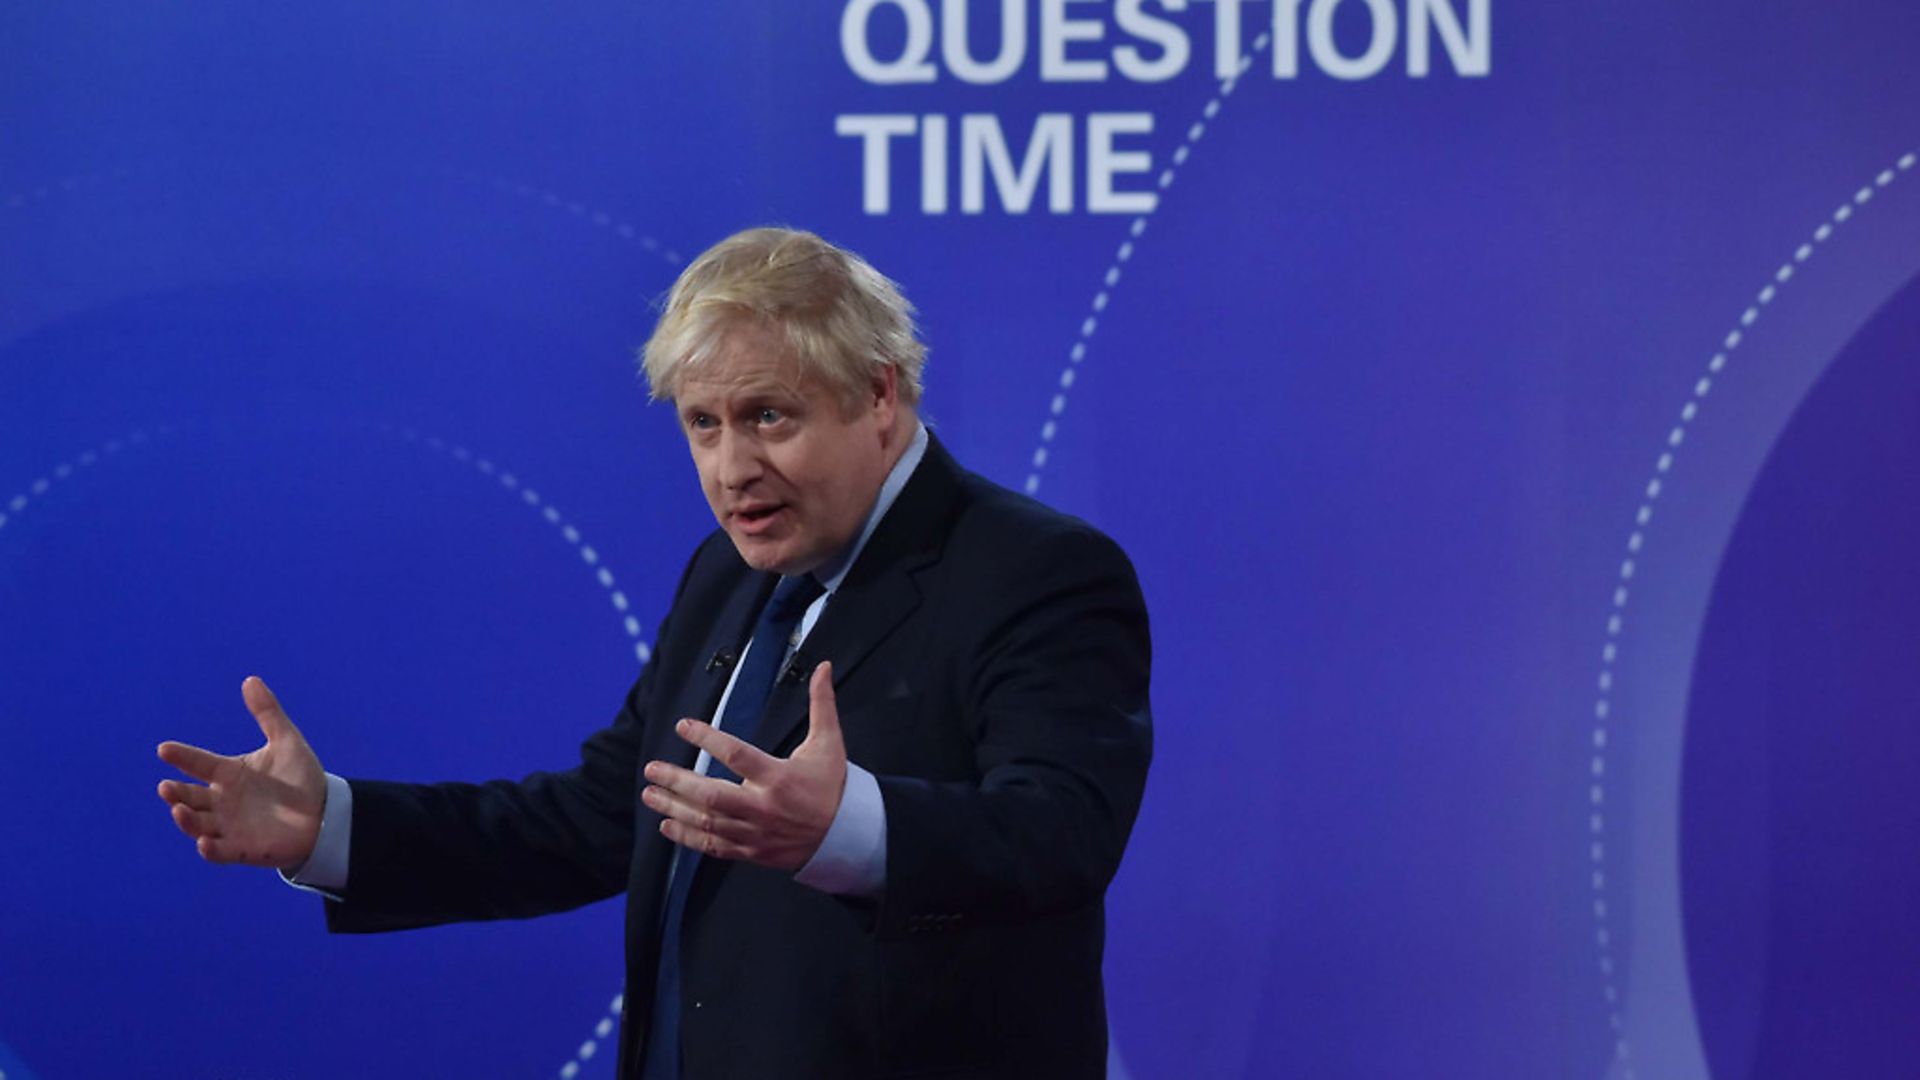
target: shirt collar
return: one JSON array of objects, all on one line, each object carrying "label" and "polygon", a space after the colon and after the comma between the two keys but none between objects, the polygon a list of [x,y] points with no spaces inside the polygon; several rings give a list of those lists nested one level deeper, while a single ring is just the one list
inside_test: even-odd
[{"label": "shirt collar", "polygon": [[843,553],[829,560],[813,571],[815,578],[829,594],[835,591],[844,579],[877,526],[895,501],[924,456],[930,440],[925,425],[915,418],[915,431],[906,449],[887,475],[858,536]]}]

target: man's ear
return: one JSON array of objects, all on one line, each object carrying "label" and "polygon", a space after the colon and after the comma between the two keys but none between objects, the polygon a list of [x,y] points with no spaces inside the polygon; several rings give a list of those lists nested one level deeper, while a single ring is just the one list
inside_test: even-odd
[{"label": "man's ear", "polygon": [[869,382],[869,394],[863,404],[863,410],[873,410],[883,429],[888,431],[896,421],[899,409],[897,370],[889,364],[882,366]]}]

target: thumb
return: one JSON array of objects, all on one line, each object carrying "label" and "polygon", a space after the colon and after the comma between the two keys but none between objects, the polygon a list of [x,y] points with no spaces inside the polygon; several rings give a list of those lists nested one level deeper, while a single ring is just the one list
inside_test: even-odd
[{"label": "thumb", "polygon": [[292,723],[267,685],[258,676],[250,676],[243,682],[242,691],[243,699],[269,743],[275,743],[297,733]]},{"label": "thumb", "polygon": [[806,741],[817,744],[826,744],[838,749],[843,743],[832,679],[831,662],[821,662],[814,670],[809,683],[809,733]]}]

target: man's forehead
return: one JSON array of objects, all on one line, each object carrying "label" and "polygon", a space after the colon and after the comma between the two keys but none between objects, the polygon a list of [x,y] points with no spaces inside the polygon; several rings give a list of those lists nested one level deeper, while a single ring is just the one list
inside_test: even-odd
[{"label": "man's forehead", "polygon": [[710,354],[686,368],[678,382],[674,396],[677,402],[735,395],[744,392],[777,391],[803,396],[811,382],[790,349],[775,340],[746,340],[731,337],[723,339]]}]

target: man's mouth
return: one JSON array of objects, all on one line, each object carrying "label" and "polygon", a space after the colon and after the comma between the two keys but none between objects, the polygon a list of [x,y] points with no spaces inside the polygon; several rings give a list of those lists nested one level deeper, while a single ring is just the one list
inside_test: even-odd
[{"label": "man's mouth", "polygon": [[768,504],[746,508],[738,509],[733,512],[734,520],[749,534],[757,533],[767,526],[772,519],[785,509],[785,504]]}]

